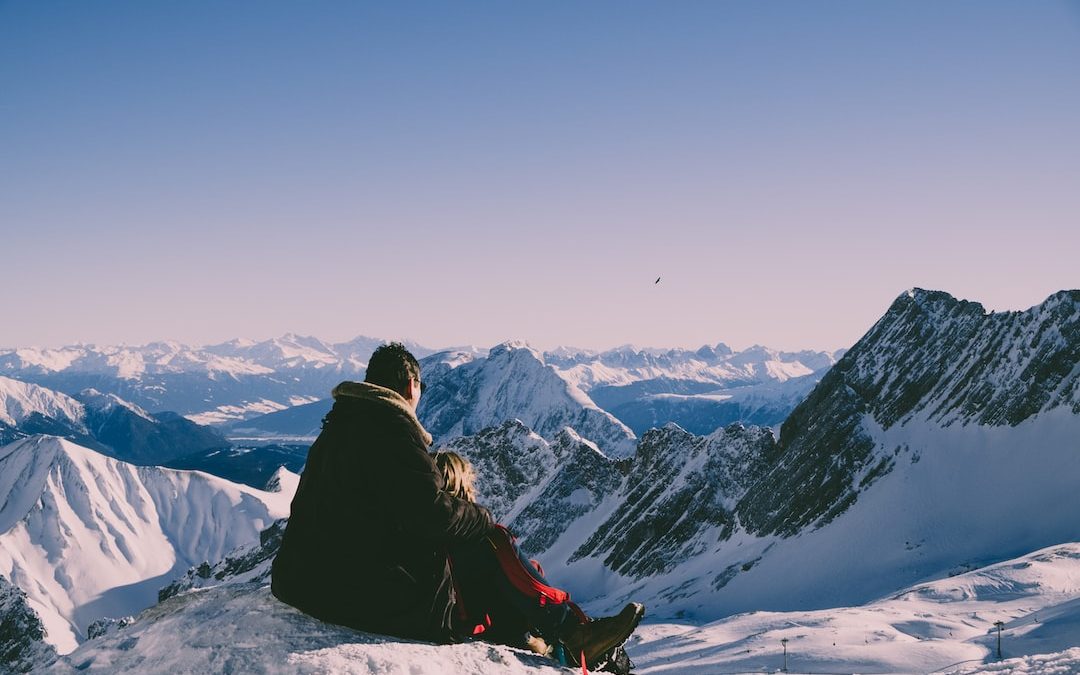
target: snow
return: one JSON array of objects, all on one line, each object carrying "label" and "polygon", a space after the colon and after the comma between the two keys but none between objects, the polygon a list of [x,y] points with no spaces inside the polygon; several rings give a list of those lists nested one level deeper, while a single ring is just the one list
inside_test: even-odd
[{"label": "snow", "polygon": [[[1080,522],[1060,514],[1080,513],[1080,497],[1075,477],[1080,474],[1080,417],[1064,407],[1034,416],[1012,428],[954,424],[946,429],[921,417],[883,431],[868,418],[865,423],[881,454],[897,462],[894,469],[862,492],[851,507],[826,526],[784,539],[737,534],[731,540],[720,542],[703,532],[694,536],[698,552],[669,573],[639,580],[638,598],[651,606],[653,617],[711,619],[746,611],[815,609],[864,603],[901,587],[1005,559],[1059,542],[1080,540]],[[555,578],[577,579],[574,568],[589,559],[560,568],[559,561],[542,560]],[[590,597],[589,588],[573,585],[569,588],[582,598]],[[729,568],[739,571],[717,588],[720,576]]]},{"label": "snow", "polygon": [[635,434],[615,417],[599,408],[587,394],[561,377],[553,367],[545,363],[544,356],[524,343],[508,342],[492,347],[486,359],[455,353],[440,354],[425,362],[429,384],[452,392],[452,396],[421,398],[418,414],[438,442],[446,442],[457,436],[470,435],[512,419],[519,419],[542,437],[551,439],[564,427],[569,426],[604,449],[606,454],[625,457],[633,453],[635,445]]},{"label": "snow", "polygon": [[[286,409],[290,406],[264,398],[257,401],[245,401],[235,405],[222,405],[212,410],[200,413],[185,415],[188,419],[198,424],[211,426],[224,424],[229,422],[248,419],[252,417],[271,413]],[[305,402],[311,402],[305,399]]]},{"label": "snow", "polygon": [[202,473],[129,465],[56,437],[39,436],[18,441],[0,449],[0,492],[4,497],[0,513],[0,572],[27,593],[28,602],[45,624],[51,642],[63,653],[74,648],[90,622],[102,616],[120,616],[138,611],[154,602],[158,588],[191,566],[206,560],[217,560],[236,547],[257,541],[261,530],[288,513],[292,493],[286,490],[296,482],[286,478],[284,490],[270,494]]},{"label": "snow", "polygon": [[78,394],[80,400],[84,405],[103,413],[108,412],[117,407],[124,408],[138,416],[151,422],[157,423],[156,419],[141,407],[122,399],[114,394],[105,394],[89,387]]},{"label": "snow", "polygon": [[26,348],[11,350],[16,358],[22,363],[24,368],[36,367],[46,371],[59,371],[70,367],[82,354],[82,350],[76,347],[65,347],[58,349]]},{"label": "snow", "polygon": [[268,481],[266,487],[268,492],[277,492],[290,496],[294,495],[299,485],[300,475],[292,472],[283,466],[280,466],[274,473]]},{"label": "snow", "polygon": [[[642,673],[756,672],[777,670],[783,666],[783,639],[787,639],[789,672],[926,673],[963,665],[962,672],[1077,672],[1049,669],[1080,665],[1080,650],[1069,649],[1080,642],[1080,544],[1069,542],[969,573],[916,586],[862,606],[797,612],[749,612],[704,625],[656,623],[642,625],[626,647]],[[996,658],[996,621],[1003,621],[1002,648],[1004,657],[1026,657],[992,665]],[[1064,652],[1052,657],[1031,658],[1026,655]]]},{"label": "snow", "polygon": [[441,646],[371,634],[320,622],[274,599],[265,585],[235,584],[189,592],[168,600],[141,613],[134,624],[88,642],[52,667],[48,672],[131,673],[177,673],[254,672],[270,674],[340,673],[344,674],[463,675],[489,675],[493,672],[515,675],[567,673],[565,669],[554,667],[551,661],[523,651],[479,642]]},{"label": "snow", "polygon": [[83,404],[68,396],[39,386],[0,376],[0,423],[17,426],[33,413],[38,413],[46,417],[66,421],[82,428],[86,413]]},{"label": "snow", "polygon": [[[814,373],[831,366],[840,357],[828,352],[781,352],[756,345],[740,352],[718,351],[705,347],[695,352],[683,350],[640,350],[630,345],[604,352],[574,351],[562,348],[544,354],[563,378],[585,392],[600,386],[623,386],[646,380],[676,380],[715,384],[719,388],[742,385],[752,382],[782,382]],[[701,350],[710,350],[704,357]]]},{"label": "snow", "polygon": [[1080,672],[1080,648],[1072,648],[1061,652],[1050,654],[1039,654],[1004,660],[997,663],[988,663],[975,666],[968,666],[947,672],[958,674],[991,673],[998,673],[1014,675],[1074,675]]},{"label": "snow", "polygon": [[[861,606],[790,612],[750,612],[703,624],[645,621],[625,645],[640,675],[669,674],[776,672],[783,668],[785,639],[789,672],[862,673],[1012,673],[1018,675],[1076,673],[1080,663],[1080,543],[1065,543],[969,573],[911,587]],[[366,633],[320,622],[274,599],[265,585],[242,582],[189,591],[144,611],[133,624],[86,642],[53,666],[50,672],[149,672],[378,673],[568,673],[534,654],[479,642],[440,646]],[[1002,621],[1002,662],[996,658],[996,621]]]}]

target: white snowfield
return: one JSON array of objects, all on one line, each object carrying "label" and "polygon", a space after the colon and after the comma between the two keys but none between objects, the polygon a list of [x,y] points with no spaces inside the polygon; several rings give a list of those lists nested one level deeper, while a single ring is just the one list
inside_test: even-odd
[{"label": "white snowfield", "polygon": [[171,675],[216,673],[317,674],[489,675],[495,673],[514,675],[567,673],[549,661],[530,653],[480,642],[441,646],[360,632],[320,622],[274,599],[266,585],[232,584],[192,591],[170,599],[143,612],[132,625],[87,642],[47,671],[54,673],[136,673],[143,675],[166,673]]},{"label": "white snowfield", "polygon": [[91,622],[104,616],[118,617],[136,612],[156,602],[157,590],[191,566],[220,559],[232,549],[258,541],[260,531],[288,513],[294,481],[282,481],[286,489],[268,493],[202,473],[129,465],[57,437],[35,436],[0,447],[0,573],[26,592],[29,604],[41,617],[51,642],[61,653],[73,650]]},{"label": "white snowfield", "polygon": [[[783,667],[785,639],[790,673],[929,673],[933,672],[1080,673],[1080,621],[1080,542],[1051,547],[979,570],[912,587],[883,599],[862,606],[801,612],[748,612],[699,627],[674,624],[648,624],[641,627],[626,648],[642,673],[711,673],[774,672]],[[1002,621],[1002,653],[1007,662],[997,663],[997,621]]]},{"label": "white snowfield", "polygon": [[[777,672],[783,667],[785,639],[790,673],[993,673],[1042,674],[1080,672],[1080,604],[1080,544],[1071,542],[969,573],[916,586],[864,606],[803,612],[752,612],[701,626],[645,622],[626,645],[639,673],[694,674]],[[275,600],[265,585],[241,583],[191,591],[146,610],[130,625],[89,641],[54,665],[50,672],[169,673],[240,672],[248,673],[461,674],[570,672],[525,652],[481,643],[440,646],[363,633],[319,622]],[[996,622],[1001,620],[1003,662],[996,661]]]}]

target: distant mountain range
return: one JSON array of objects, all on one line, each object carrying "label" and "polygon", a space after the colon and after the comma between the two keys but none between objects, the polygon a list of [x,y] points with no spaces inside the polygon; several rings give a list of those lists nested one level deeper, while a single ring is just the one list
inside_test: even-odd
[{"label": "distant mountain range", "polygon": [[[267,341],[234,340],[217,345],[193,347],[173,342],[161,342],[140,346],[109,346],[77,345],[54,349],[20,348],[0,349],[0,374],[70,394],[90,388],[116,395],[149,411],[175,411],[203,424],[219,424],[262,414],[323,398],[338,382],[363,375],[368,357],[383,340],[359,337],[349,342],[330,344],[315,338],[290,334]],[[419,356],[430,354],[432,350],[410,343],[409,347]]]},{"label": "distant mountain range", "polygon": [[[219,426],[231,436],[296,442],[313,437],[327,408],[329,391],[342,380],[362,379],[370,353],[385,340],[363,337],[334,345],[312,337],[291,334],[261,342],[236,340],[200,348],[172,342],[159,342],[137,347],[77,345],[54,349],[0,349],[0,374],[71,395],[91,388],[118,397],[150,412],[174,411],[198,423]],[[588,410],[598,408],[614,416],[635,435],[672,420],[702,434],[734,421],[776,426],[842,352],[778,352],[757,346],[736,353],[723,344],[693,350],[638,349],[628,346],[602,352],[561,348],[544,354],[520,342],[506,342],[490,350],[473,348],[442,350],[445,355],[431,364],[446,364],[458,359],[481,362],[497,352],[527,349],[571,386],[568,393],[581,403],[574,415],[593,416]],[[433,350],[410,342],[406,344],[420,359],[437,353]],[[500,376],[500,370],[487,368],[488,376]]]},{"label": "distant mountain range", "polygon": [[[421,420],[439,441],[474,433],[509,419],[519,419],[549,440],[567,425],[614,456],[631,455],[638,434],[672,421],[703,434],[734,422],[777,426],[814,385],[838,355],[821,352],[779,353],[758,346],[736,354],[722,345],[696,350],[635,350],[628,348],[599,353],[565,350],[543,353],[522,342],[506,342],[482,354],[476,350],[439,352],[421,360],[422,374],[428,386],[418,411]],[[294,442],[314,439],[333,401],[326,399],[228,425],[225,431],[232,437],[249,441],[260,439]]]},{"label": "distant mountain range", "polygon": [[143,465],[159,465],[181,456],[227,447],[231,444],[218,432],[170,412],[152,414],[112,394],[104,394],[92,389],[82,390],[73,397],[32,384],[0,376],[0,443],[5,443],[36,434],[48,434],[63,437],[127,462]]}]

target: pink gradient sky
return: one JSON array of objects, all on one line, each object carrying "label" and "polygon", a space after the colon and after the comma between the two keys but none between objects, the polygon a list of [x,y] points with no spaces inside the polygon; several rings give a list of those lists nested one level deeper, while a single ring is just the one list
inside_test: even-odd
[{"label": "pink gradient sky", "polygon": [[0,237],[6,293],[0,347],[175,340],[197,344],[295,331],[337,341],[363,335],[408,338],[433,347],[524,339],[539,347],[698,346],[722,341],[739,348],[758,343],[785,349],[850,347],[909,286],[940,289],[998,310],[1028,308],[1056,290],[1080,287],[1080,11],[1076,2],[419,3],[367,4],[64,2],[0,2]]}]

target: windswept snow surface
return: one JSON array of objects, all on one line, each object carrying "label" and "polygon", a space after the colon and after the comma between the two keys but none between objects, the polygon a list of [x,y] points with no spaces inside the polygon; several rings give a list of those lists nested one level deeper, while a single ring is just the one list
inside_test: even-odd
[{"label": "windswept snow surface", "polygon": [[201,473],[130,465],[56,437],[39,436],[23,439],[0,449],[0,573],[26,592],[29,604],[43,620],[51,642],[62,652],[73,650],[89,623],[100,617],[129,615],[155,602],[157,589],[195,564],[220,558],[234,548],[258,541],[260,531],[288,513],[293,481],[287,477],[280,492],[264,492]]},{"label": "windswept snow surface", "polygon": [[[641,674],[774,672],[783,667],[783,639],[787,640],[788,672],[847,673],[927,673],[931,672],[1076,673],[1080,662],[1080,650],[1070,648],[1080,644],[1080,544],[1073,543],[1056,546],[972,572],[912,587],[889,597],[861,606],[801,612],[750,612],[701,626],[660,623],[642,625],[627,647]],[[1011,661],[996,663],[996,621],[1002,621],[1002,655]],[[1054,655],[1033,658],[1035,654]]]},{"label": "windswept snow surface", "polygon": [[565,669],[553,667],[550,661],[526,652],[479,642],[440,646],[361,632],[320,622],[274,599],[267,587],[254,584],[235,584],[188,592],[144,611],[132,625],[90,641],[52,667],[49,672],[206,674],[210,673],[319,674],[488,675],[495,673],[511,675],[567,673]]},{"label": "windswept snow surface", "polygon": [[965,664],[957,668],[943,671],[952,675],[996,674],[1013,675],[1074,675],[1080,672],[1080,648],[1072,648],[1061,652],[1050,654],[1039,654],[1003,660],[999,662],[980,664],[976,666]]}]

